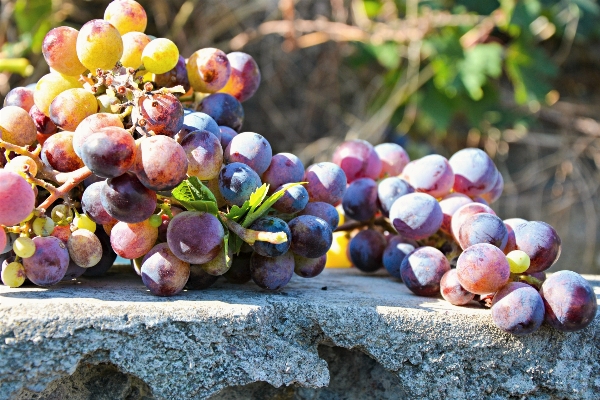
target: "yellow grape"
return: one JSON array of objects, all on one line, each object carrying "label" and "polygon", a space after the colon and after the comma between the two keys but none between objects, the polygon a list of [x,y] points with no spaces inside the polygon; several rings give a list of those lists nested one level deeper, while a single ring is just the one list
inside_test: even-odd
[{"label": "yellow grape", "polygon": [[34,233],[38,236],[47,237],[45,236],[50,236],[54,229],[55,225],[54,221],[50,218],[46,217],[39,217],[34,220],[32,226]]},{"label": "yellow grape", "polygon": [[13,288],[20,287],[24,282],[26,277],[25,268],[21,263],[17,262],[13,262],[8,264],[2,269],[1,276],[2,282],[7,286]]},{"label": "yellow grape", "polygon": [[51,120],[58,126],[67,131],[75,131],[80,122],[87,117],[97,112],[98,108],[98,104],[95,96],[90,92],[84,89],[76,88],[69,89],[57,95],[50,105],[49,112]]},{"label": "yellow grape", "polygon": [[57,95],[68,89],[77,88],[83,88],[82,84],[79,82],[77,77],[63,75],[57,72],[52,72],[52,73],[45,75],[38,81],[34,94],[34,102],[38,109],[47,116],[49,116],[49,108],[51,103]]},{"label": "yellow grape", "polygon": [[83,24],[78,36],[76,46],[77,55],[82,64],[86,67],[94,74],[97,68],[107,70],[113,69],[122,56],[123,50],[123,43],[119,31],[110,23],[104,20],[96,19]]},{"label": "yellow grape", "polygon": [[148,36],[141,32],[137,32],[128,32],[122,36],[123,44],[123,54],[121,57],[120,61],[123,66],[138,69],[142,64],[142,54],[144,49],[151,40]]},{"label": "yellow grape", "polygon": [[510,252],[506,255],[509,265],[511,273],[523,273],[529,268],[530,264],[530,258],[526,252],[519,250],[515,250]]},{"label": "yellow grape", "polygon": [[85,72],[86,68],[78,59],[76,51],[76,43],[79,30],[66,26],[60,26],[49,31],[44,38],[42,48],[43,55],[50,68],[60,73],[71,76],[78,76]]},{"label": "yellow grape", "polygon": [[175,67],[178,61],[179,53],[177,46],[171,40],[164,38],[158,38],[147,44],[142,53],[142,61],[145,68],[150,72],[156,74],[163,74]]},{"label": "yellow grape", "polygon": [[9,163],[5,165],[4,170],[11,171],[19,174],[25,178],[27,178],[26,170],[34,177],[36,176],[38,169],[37,165],[34,160],[27,156],[18,156],[13,159],[9,161]]},{"label": "yellow grape", "polygon": [[73,220],[73,225],[79,229],[85,229],[92,232],[92,233],[95,232],[96,228],[96,224],[90,217],[85,214],[78,214]]},{"label": "yellow grape", "polygon": [[0,137],[7,142],[20,146],[25,146],[33,144],[37,137],[37,130],[35,124],[27,111],[17,106],[6,106],[0,110]]},{"label": "yellow grape", "polygon": [[13,250],[16,255],[22,258],[28,258],[32,256],[35,252],[36,248],[35,244],[31,238],[25,237],[18,237],[13,244]]},{"label": "yellow grape", "polygon": [[352,266],[352,264],[347,255],[347,250],[350,240],[348,232],[334,232],[332,245],[327,253],[326,268],[348,268]]},{"label": "yellow grape", "polygon": [[137,2],[133,0],[115,0],[108,5],[104,14],[104,19],[114,25],[118,30],[121,35],[134,31],[143,32],[145,31],[147,23],[147,16],[143,7]]}]

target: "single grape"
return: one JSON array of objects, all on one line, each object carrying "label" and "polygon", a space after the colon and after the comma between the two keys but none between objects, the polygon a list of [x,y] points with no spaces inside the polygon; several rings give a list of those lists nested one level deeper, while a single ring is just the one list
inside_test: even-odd
[{"label": "single grape", "polygon": [[382,264],[389,273],[391,275],[396,278],[401,279],[400,268],[402,262],[406,256],[416,248],[412,244],[408,243],[399,235],[394,235],[388,242],[382,254]]},{"label": "single grape", "polygon": [[262,175],[270,165],[272,157],[272,150],[270,144],[262,135],[252,132],[244,132],[235,136],[224,151],[224,159],[226,163],[241,162],[251,167],[258,175]]},{"label": "single grape", "polygon": [[96,182],[87,187],[83,193],[81,200],[81,205],[83,212],[87,214],[92,220],[98,224],[117,223],[116,219],[109,215],[102,204],[101,199],[101,193],[102,189],[106,184],[104,180],[100,182]]},{"label": "single grape", "polygon": [[382,163],[373,146],[365,140],[352,140],[344,142],[337,147],[333,155],[333,162],[339,166],[344,172],[349,184],[359,178],[367,178],[376,179],[379,177],[382,167]]},{"label": "single grape", "polygon": [[89,268],[99,263],[102,257],[102,244],[96,235],[90,231],[85,229],[79,229],[72,233],[67,243],[67,247],[71,260],[81,267],[84,268]]},{"label": "single grape", "polygon": [[278,244],[274,244],[262,241],[256,241],[253,246],[254,251],[259,254],[268,257],[277,257],[287,252],[290,247],[292,237],[290,229],[286,223],[286,222],[277,217],[266,216],[255,221],[249,228],[253,230],[267,232],[284,232],[287,238],[285,242]]},{"label": "single grape", "polygon": [[6,106],[0,110],[0,137],[6,142],[20,146],[27,146],[33,144],[37,137],[37,131],[34,123],[28,112],[21,108],[16,106]]},{"label": "single grape", "polygon": [[11,262],[3,266],[1,273],[1,279],[4,285],[14,288],[22,286],[25,281],[26,276],[26,272],[24,267],[21,263],[17,262]]},{"label": "single grape", "polygon": [[352,266],[352,263],[350,259],[348,249],[350,240],[350,233],[343,231],[333,232],[333,237],[332,244],[327,253],[326,268],[348,268]]},{"label": "single grape", "polygon": [[96,224],[90,217],[85,214],[80,214],[75,216],[73,220],[73,226],[74,226],[79,229],[84,229],[89,231],[93,233],[96,231]]},{"label": "single grape", "polygon": [[78,77],[62,75],[57,72],[52,72],[49,74],[45,75],[37,82],[34,94],[34,100],[35,104],[41,112],[47,116],[49,116],[49,108],[51,103],[57,95],[68,89],[75,88],[82,88],[82,84],[78,81]]},{"label": "single grape", "polygon": [[457,152],[449,159],[449,163],[455,175],[454,191],[466,194],[470,196],[476,196],[490,191],[494,186],[497,180],[497,176],[499,173],[490,157],[482,150],[475,148],[466,148]]},{"label": "single grape", "polygon": [[211,116],[216,121],[219,126],[226,126],[231,128],[238,132],[240,131],[243,124],[244,116],[244,111],[242,105],[237,99],[230,95],[225,93],[214,93],[204,98],[199,108],[199,110]]},{"label": "single grape", "polygon": [[113,69],[122,56],[123,50],[123,43],[121,35],[115,26],[103,19],[93,19],[84,24],[81,28],[77,37],[76,46],[76,52],[79,59],[83,65],[93,73],[99,68],[106,70]]},{"label": "single grape", "polygon": [[175,138],[178,142],[182,143],[185,138],[189,133],[197,131],[207,131],[213,134],[220,140],[221,135],[219,127],[214,119],[206,113],[200,112],[191,112],[184,115],[183,122],[183,126],[177,134]]},{"label": "single grape", "polygon": [[171,296],[180,292],[184,287],[190,275],[190,264],[177,258],[166,243],[162,243],[153,247],[143,259],[141,271],[142,281],[152,294],[159,296]]},{"label": "single grape", "polygon": [[504,188],[504,180],[501,174],[499,172],[496,182],[490,191],[485,193],[481,194],[481,198],[490,204],[496,201],[500,198]]},{"label": "single grape", "polygon": [[451,230],[452,235],[456,238],[458,238],[461,227],[469,217],[475,214],[482,213],[487,213],[492,215],[496,215],[494,211],[488,206],[478,203],[467,203],[456,210],[452,216],[450,224]]},{"label": "single grape", "polygon": [[147,131],[152,131],[157,135],[164,135],[172,137],[180,131],[183,125],[184,116],[183,115],[183,107],[178,99],[175,95],[168,93],[158,93],[140,96],[137,102],[137,106],[132,109],[132,121],[139,124],[141,119],[144,121],[143,126]]},{"label": "single grape", "polygon": [[449,194],[453,187],[455,178],[454,173],[447,159],[441,155],[433,154],[421,158],[415,161],[415,167],[404,173],[403,176],[417,192],[427,193],[436,198],[440,198]]},{"label": "single grape", "polygon": [[219,91],[231,95],[241,102],[243,102],[252,97],[260,85],[261,77],[260,71],[256,62],[250,55],[242,52],[232,52],[227,55],[231,68],[231,73],[229,79],[224,87]]},{"label": "single grape", "polygon": [[156,74],[162,74],[169,71],[175,67],[179,59],[179,51],[176,45],[171,40],[164,38],[156,38],[146,45],[142,53],[142,62],[147,71]]},{"label": "single grape", "polygon": [[114,0],[106,7],[104,14],[104,19],[116,27],[119,33],[123,35],[133,31],[144,32],[147,24],[147,16],[143,6],[134,0]]},{"label": "single grape", "polygon": [[561,240],[556,231],[551,225],[541,221],[531,221],[516,226],[514,230],[516,249],[524,251],[529,256],[531,264],[527,271],[528,273],[544,271],[549,268],[557,261],[560,256],[561,250]]},{"label": "single grape", "polygon": [[342,205],[344,212],[348,217],[358,221],[365,222],[374,218],[378,208],[377,202],[378,198],[377,190],[378,186],[376,182],[370,178],[358,178],[348,185],[342,201]]},{"label": "single grape", "polygon": [[48,138],[42,147],[41,156],[42,162],[49,167],[60,172],[71,172],[83,167],[84,163],[75,152],[73,146],[74,132],[63,131],[55,134]]},{"label": "single grape", "polygon": [[23,259],[23,264],[28,279],[33,283],[39,286],[51,286],[61,281],[67,270],[69,263],[69,254],[65,244],[59,239],[52,236],[46,237],[36,237],[33,239],[36,249],[34,255],[28,258]]},{"label": "single grape", "polygon": [[310,278],[314,277],[318,275],[324,270],[326,264],[327,256],[328,255],[324,255],[318,258],[308,258],[304,257],[294,254],[294,270],[295,274],[304,278]]},{"label": "single grape", "polygon": [[275,189],[287,183],[300,182],[305,174],[304,166],[301,160],[296,156],[290,153],[278,153],[273,156],[268,167],[261,177],[262,181],[270,185],[269,193],[275,192]]},{"label": "single grape", "polygon": [[340,222],[340,216],[336,208],[329,203],[321,202],[309,202],[299,214],[300,215],[310,215],[321,218],[327,222],[331,226],[332,231],[336,229]]},{"label": "single grape", "polygon": [[277,257],[266,257],[254,252],[251,257],[250,262],[250,271],[252,280],[260,287],[264,289],[273,290],[279,289],[285,286],[291,279],[294,273],[294,258],[291,251]]},{"label": "single grape", "polygon": [[35,252],[36,248],[34,243],[32,239],[28,237],[19,237],[14,241],[13,246],[13,250],[16,256],[23,258],[28,258],[32,256]]},{"label": "single grape", "polygon": [[42,146],[44,143],[40,142],[39,136],[43,134],[46,141],[50,134],[51,135],[57,132],[58,128],[54,122],[50,118],[40,111],[35,104],[29,109],[29,114],[33,121],[36,127],[38,140]]},{"label": "single grape", "polygon": [[[309,196],[307,191],[304,186],[298,185],[287,189],[284,194],[272,207],[277,211],[284,214],[293,214],[303,210],[309,202]],[[276,188],[275,193],[283,188],[283,186]]]},{"label": "single grape", "polygon": [[154,245],[158,236],[158,230],[150,224],[148,220],[137,223],[118,222],[112,229],[110,235],[110,243],[114,251],[120,256],[127,259],[134,259],[145,255]]},{"label": "single grape", "polygon": [[468,248],[459,256],[456,269],[460,283],[467,291],[477,294],[486,294],[496,292],[509,281],[510,275],[510,268],[507,260],[503,252],[497,247],[487,243],[479,243]]},{"label": "single grape", "polygon": [[401,174],[404,168],[410,159],[404,148],[397,144],[393,143],[383,143],[374,147],[374,149],[382,163],[382,167],[379,178],[393,177]]},{"label": "single grape", "polygon": [[154,82],[160,87],[168,87],[182,86],[186,93],[191,90],[191,84],[190,84],[186,67],[186,60],[181,55],[178,57],[178,61],[175,67],[163,74],[155,74],[154,78]]},{"label": "single grape", "polygon": [[121,120],[117,115],[106,113],[98,113],[89,116],[82,121],[75,130],[73,140],[73,149],[78,156],[82,157],[81,148],[91,135],[106,127],[114,127],[125,128]]},{"label": "single grape", "polygon": [[51,235],[58,238],[66,244],[71,235],[71,229],[70,225],[56,225]]},{"label": "single grape", "polygon": [[187,62],[187,71],[189,80],[191,85],[195,91],[205,93],[214,93],[223,88],[229,79],[231,72],[231,67],[226,54],[221,50],[214,48],[203,48],[193,53],[189,58]]},{"label": "single grape", "polygon": [[221,169],[219,175],[219,191],[228,204],[233,205],[242,206],[244,202],[248,200],[254,191],[261,186],[261,182],[257,173],[247,165],[242,163],[238,162],[226,165]]},{"label": "single grape", "polygon": [[16,106],[21,108],[28,112],[34,104],[34,90],[28,87],[18,86],[10,90],[6,95],[4,99],[3,107],[12,106]]},{"label": "single grape", "polygon": [[439,202],[439,204],[443,214],[443,221],[440,230],[448,235],[452,235],[451,228],[451,224],[452,218],[458,209],[464,205],[468,204],[473,203],[473,200],[469,197],[461,193],[452,193],[443,197]]},{"label": "single grape", "polygon": [[211,275],[220,276],[227,272],[231,266],[233,257],[233,253],[230,247],[227,255],[222,251],[215,257],[211,260],[199,266],[206,272]]},{"label": "single grape", "polygon": [[123,53],[120,59],[121,63],[124,67],[138,69],[142,64],[142,54],[145,47],[151,40],[147,35],[141,32],[132,31],[122,35],[123,47]]},{"label": "single grape", "polygon": [[434,197],[424,193],[411,193],[400,197],[394,202],[390,210],[390,220],[398,233],[407,239],[418,240],[424,239],[435,233],[440,227],[443,220],[443,216],[439,204]]},{"label": "single grape", "polygon": [[50,218],[44,216],[37,218],[33,221],[32,228],[34,232],[38,236],[50,236],[54,229],[55,225],[54,221]]},{"label": "single grape", "polygon": [[[185,289],[196,290],[201,290],[206,289],[214,284],[219,278],[219,276],[211,275],[206,272],[200,265],[195,265],[191,264],[190,267],[190,274],[188,279],[185,285]],[[247,278],[250,280],[250,277]]]},{"label": "single grape", "polygon": [[33,159],[27,156],[17,156],[9,161],[5,166],[4,170],[13,172],[18,174],[25,178],[29,177],[28,176],[27,172],[33,177],[37,176],[38,169],[37,165]]},{"label": "single grape", "polygon": [[317,258],[327,253],[332,243],[332,232],[329,224],[320,218],[309,215],[301,215],[291,220],[288,224],[291,234],[291,243],[290,250],[299,255],[309,258]]},{"label": "single grape", "polygon": [[65,130],[74,131],[83,119],[97,112],[98,106],[95,96],[90,92],[84,89],[76,88],[69,89],[57,95],[51,103],[49,109],[49,116],[53,123]]},{"label": "single grape", "polygon": [[443,298],[450,303],[454,305],[466,305],[475,298],[475,294],[469,292],[461,285],[457,275],[457,269],[451,269],[444,274],[440,282],[440,291]]},{"label": "single grape", "polygon": [[509,265],[511,273],[518,273],[516,274],[524,273],[529,268],[530,264],[530,259],[528,255],[524,251],[518,250],[513,250],[506,255]]},{"label": "single grape", "polygon": [[181,146],[187,158],[187,175],[194,176],[202,180],[209,180],[217,178],[222,167],[223,161],[223,150],[221,146],[220,141],[215,135],[206,130],[195,131],[187,135],[181,143]]},{"label": "single grape", "polygon": [[117,255],[112,248],[109,235],[102,229],[98,229],[95,234],[101,242],[102,248],[102,258],[95,266],[85,269],[84,276],[89,277],[95,277],[104,275],[111,267],[113,265]]},{"label": "single grape", "polygon": [[138,140],[135,153],[135,161],[133,166],[133,170],[142,184],[148,188],[157,191],[171,190],[181,183],[185,179],[188,168],[188,160],[185,151],[180,144],[170,137],[159,135],[145,138]]},{"label": "single grape", "polygon": [[153,214],[149,219],[149,221],[150,225],[156,228],[159,228],[162,224],[163,221],[161,216],[156,214]]},{"label": "single grape", "polygon": [[65,75],[78,76],[85,72],[86,68],[77,57],[76,44],[79,31],[71,27],[65,26],[60,26],[49,31],[43,39],[42,48],[42,54],[49,67],[58,72]]},{"label": "single grape", "polygon": [[[175,256],[191,264],[203,264],[211,260],[219,254],[222,250],[224,235],[224,230],[220,221],[214,216],[205,212],[199,212],[185,211],[175,216],[171,221],[168,227],[167,234],[167,243]],[[198,241],[198,237],[204,238]]]},{"label": "single grape", "polygon": [[463,250],[477,243],[488,243],[504,250],[508,240],[508,231],[502,220],[498,217],[494,215],[486,213],[480,213],[472,215],[465,219],[464,223],[460,227],[458,237],[458,242]]},{"label": "single grape", "polygon": [[[167,240],[167,232],[168,226],[171,220],[168,215],[163,214],[161,218],[162,221],[160,226],[158,228],[158,240],[161,242],[166,242]],[[178,207],[172,206],[171,207],[171,214],[174,216],[184,211],[184,210]]]},{"label": "single grape", "polygon": [[302,180],[307,182],[306,187],[309,194],[309,198],[311,202],[325,202],[335,206],[340,203],[344,195],[348,183],[344,171],[336,164],[329,162],[321,162],[308,167]]},{"label": "single grape", "polygon": [[570,332],[580,330],[591,324],[596,315],[597,309],[597,300],[593,289],[587,280],[577,273],[566,270],[553,273],[542,285],[540,292],[545,306],[545,318],[546,322],[556,329],[565,332]]},{"label": "single grape", "polygon": [[241,252],[240,254],[236,255],[233,259],[232,265],[228,271],[223,275],[228,282],[235,284],[243,284],[251,280],[250,261],[252,253],[245,253]]},{"label": "single grape", "polygon": [[84,274],[87,269],[79,266],[74,262],[71,260],[68,267],[66,272],[62,279],[62,281],[66,281],[73,280],[79,277]]},{"label": "single grape", "polygon": [[379,232],[372,229],[367,229],[359,232],[350,240],[349,247],[349,253],[352,264],[360,270],[364,272],[374,272],[382,267],[382,259],[386,244],[385,237]]},{"label": "single grape", "polygon": [[394,202],[400,197],[415,191],[413,187],[405,180],[397,177],[390,177],[382,180],[378,183],[377,190],[377,194],[378,206],[384,216],[389,217],[389,211]]},{"label": "single grape", "polygon": [[65,204],[58,204],[53,207],[51,213],[51,217],[53,221],[57,224],[63,225],[71,221],[66,221],[70,218],[73,219],[73,213],[70,207]]},{"label": "single grape", "polygon": [[539,329],[544,319],[545,310],[543,301],[538,291],[526,284],[518,282],[510,282],[496,293],[493,299],[491,311],[494,323],[502,330],[515,335],[523,335],[531,333]]},{"label": "single grape", "polygon": [[401,277],[407,288],[417,295],[424,296],[437,296],[440,292],[440,282],[445,273],[450,270],[450,265],[447,259],[441,251],[432,247],[426,246],[415,249],[404,258],[401,264],[400,269]]},{"label": "single grape", "polygon": [[225,149],[231,141],[238,133],[233,129],[226,126],[219,126],[220,137],[221,143],[222,148]]},{"label": "single grape", "polygon": [[21,176],[13,172],[2,170],[0,168],[0,225],[11,226],[18,224],[29,216],[35,206],[35,194],[30,184]]},{"label": "single grape", "polygon": [[141,222],[148,219],[155,211],[157,198],[155,192],[145,187],[133,173],[126,173],[115,178],[108,179],[101,192],[101,204],[109,215],[120,221],[131,223]]}]

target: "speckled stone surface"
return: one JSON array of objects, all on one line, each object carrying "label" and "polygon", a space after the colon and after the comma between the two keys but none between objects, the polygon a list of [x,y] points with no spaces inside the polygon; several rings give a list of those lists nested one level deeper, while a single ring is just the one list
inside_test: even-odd
[{"label": "speckled stone surface", "polygon": [[[477,306],[455,307],[439,298],[424,298],[413,295],[399,282],[382,273],[368,276],[353,270],[328,270],[314,279],[293,278],[289,285],[277,292],[266,292],[253,284],[233,285],[220,280],[207,291],[187,291],[171,298],[152,297],[129,267],[113,267],[106,277],[65,282],[49,289],[30,286],[13,290],[0,285],[0,399],[97,399],[188,399],[296,398],[300,399],[371,398],[471,399],[535,398],[600,399],[600,317],[583,331],[565,334],[544,326],[537,333],[524,337],[509,336],[493,326],[489,310]],[[600,277],[587,277],[600,295]]]}]

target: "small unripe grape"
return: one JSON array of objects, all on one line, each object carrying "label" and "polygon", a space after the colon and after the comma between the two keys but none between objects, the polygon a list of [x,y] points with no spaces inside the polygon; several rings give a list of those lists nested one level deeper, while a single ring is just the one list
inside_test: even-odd
[{"label": "small unripe grape", "polygon": [[13,250],[16,255],[22,258],[28,258],[32,256],[35,252],[36,248],[35,244],[31,238],[25,237],[18,237],[13,244]]},{"label": "small unripe grape", "polygon": [[85,229],[91,231],[92,233],[95,232],[96,228],[96,224],[88,215],[84,214],[78,214],[73,220],[73,225],[79,229]]},{"label": "small unripe grape", "polygon": [[51,217],[54,222],[58,224],[61,222],[67,222],[68,218],[73,216],[71,209],[67,206],[63,204],[58,204],[60,205],[57,205],[53,208],[51,213]]},{"label": "small unripe grape", "polygon": [[158,215],[154,214],[149,218],[149,222],[151,226],[157,228],[161,226],[162,224],[162,217]]},{"label": "small unripe grape", "polygon": [[510,252],[506,255],[509,265],[511,273],[523,273],[529,268],[530,264],[530,257],[523,251],[519,250],[515,250]]},{"label": "small unripe grape", "polygon": [[150,72],[156,74],[162,74],[167,72],[175,67],[178,61],[179,55],[179,51],[176,45],[171,40],[164,38],[158,38],[147,44],[142,53],[142,62],[145,68]]},{"label": "small unripe grape", "polygon": [[46,217],[39,217],[34,220],[33,225],[33,229],[34,233],[38,236],[44,236],[42,237],[50,236],[54,229],[55,225],[54,221],[50,218]]},{"label": "small unripe grape", "polygon": [[1,276],[2,282],[7,286],[14,288],[21,286],[24,283],[26,276],[25,270],[22,264],[18,262],[13,262],[8,264],[2,269]]}]

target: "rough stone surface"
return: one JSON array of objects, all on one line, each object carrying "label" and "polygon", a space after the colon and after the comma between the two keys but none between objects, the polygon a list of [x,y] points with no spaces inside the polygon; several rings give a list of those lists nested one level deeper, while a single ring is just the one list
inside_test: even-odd
[{"label": "rough stone surface", "polygon": [[[0,288],[0,399],[98,399],[189,399],[294,398],[300,399],[377,398],[471,399],[479,398],[600,399],[600,317],[583,331],[563,334],[544,325],[540,331],[525,337],[510,336],[493,327],[489,311],[476,306],[454,307],[439,298],[414,297],[401,283],[383,274],[367,276],[353,270],[327,270],[315,279],[294,278],[281,292],[267,292],[251,284],[231,285],[222,280],[206,291],[188,291],[170,299],[151,296],[138,278],[126,268],[114,267],[105,278],[72,280],[47,289],[32,286],[18,289]],[[588,276],[596,291],[600,293],[600,278]]]}]

